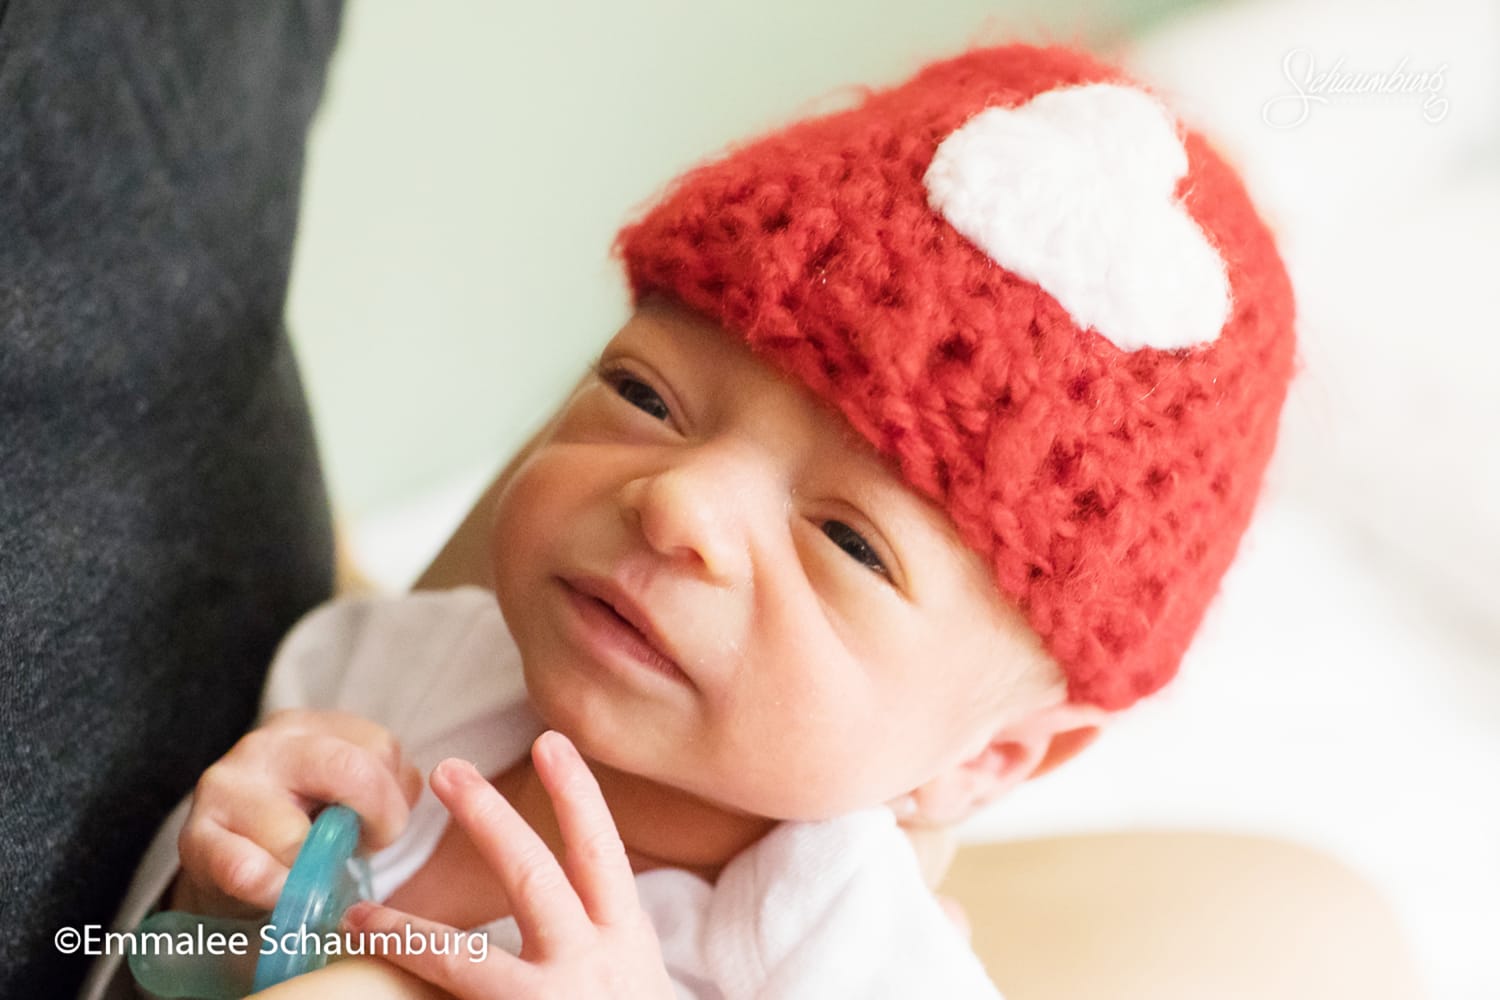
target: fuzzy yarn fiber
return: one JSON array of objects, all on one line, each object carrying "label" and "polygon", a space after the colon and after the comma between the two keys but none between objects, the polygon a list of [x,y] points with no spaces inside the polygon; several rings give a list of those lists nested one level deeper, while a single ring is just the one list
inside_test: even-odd
[{"label": "fuzzy yarn fiber", "polygon": [[661,292],[741,336],[757,354],[831,404],[920,492],[947,511],[962,538],[988,562],[999,590],[1018,607],[1068,677],[1070,700],[1119,710],[1172,679],[1248,523],[1274,442],[1294,356],[1294,307],[1291,286],[1273,240],[1234,172],[1197,133],[1178,127],[1189,168],[1174,193],[1223,262],[1232,301],[1218,338],[1188,349],[1123,349],[1075,320],[1045,289],[997,264],[931,208],[923,177],[941,141],[987,107],[1018,107],[1044,91],[1102,82],[1132,84],[1120,71],[1074,49],[1017,45],[972,51],[928,66],[903,85],[866,93],[856,108],[796,122],[680,176],[641,218],[621,230],[616,244],[635,300]]}]

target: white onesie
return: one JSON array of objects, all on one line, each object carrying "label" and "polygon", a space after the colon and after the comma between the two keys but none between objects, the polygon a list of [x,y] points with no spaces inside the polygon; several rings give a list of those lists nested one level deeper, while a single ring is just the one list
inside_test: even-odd
[{"label": "white onesie", "polygon": [[[797,1000],[840,998],[1000,998],[977,959],[924,885],[913,853],[887,809],[873,808],[819,823],[785,822],[731,861],[714,884],[682,870],[658,869],[636,876],[640,897],[657,930],[666,964],[680,997]],[[486,775],[503,770],[523,756],[544,727],[527,704],[518,651],[490,592],[468,587],[382,598],[344,599],[321,606],[298,623],[276,653],[263,695],[260,717],[290,707],[338,709],[362,715],[390,729],[424,775],[447,756],[469,759]],[[376,896],[386,897],[426,862],[446,827],[447,812],[426,788],[406,832],[395,844],[371,858]],[[150,912],[177,872],[176,838],[189,804],[184,801],[164,823],[140,865],[114,927],[131,929]],[[128,974],[117,955],[98,958],[81,995],[85,1000],[131,996]],[[506,918],[484,927],[494,943],[515,953],[521,944],[514,919]]]}]

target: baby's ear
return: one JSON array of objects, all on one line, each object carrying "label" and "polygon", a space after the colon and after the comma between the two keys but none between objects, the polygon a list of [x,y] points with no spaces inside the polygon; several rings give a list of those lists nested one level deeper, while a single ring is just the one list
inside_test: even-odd
[{"label": "baby's ear", "polygon": [[1044,708],[997,731],[978,753],[931,778],[927,783],[889,804],[903,824],[945,826],[960,822],[985,805],[1029,779],[1051,771],[1080,752],[1095,739],[1112,714],[1093,706],[1064,703]]}]

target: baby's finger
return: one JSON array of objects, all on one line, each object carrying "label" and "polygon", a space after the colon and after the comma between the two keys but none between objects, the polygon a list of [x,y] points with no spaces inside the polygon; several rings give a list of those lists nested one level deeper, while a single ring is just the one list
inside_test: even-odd
[{"label": "baby's finger", "polygon": [[353,809],[362,819],[361,839],[367,847],[380,848],[393,842],[405,827],[410,809],[405,791],[394,774],[371,751],[338,737],[311,733],[287,742],[283,754],[273,765],[278,780],[292,792],[324,803],[339,802]]},{"label": "baby's finger", "polygon": [[632,870],[617,829],[594,776],[567,736],[550,730],[539,737],[533,747],[533,757],[540,778],[553,805],[566,848],[564,863],[570,880],[591,918],[600,925],[620,922],[635,915],[640,906]]},{"label": "baby's finger", "polygon": [[434,768],[431,786],[493,872],[499,876],[520,931],[525,959],[554,954],[557,947],[580,931],[591,930],[590,922],[569,880],[546,844],[516,811],[470,763],[450,758]]},{"label": "baby's finger", "polygon": [[272,910],[284,885],[289,870],[257,844],[244,837],[209,822],[185,831],[179,839],[179,856],[182,867],[198,884],[206,883],[225,895],[264,910]]},{"label": "baby's finger", "polygon": [[290,709],[278,713],[268,720],[268,725],[307,733],[336,736],[363,748],[384,764],[393,775],[398,774],[403,763],[403,753],[399,742],[388,729],[364,717],[349,712]]},{"label": "baby's finger", "polygon": [[414,807],[421,793],[424,783],[423,776],[420,770],[416,765],[409,763],[403,763],[398,773],[398,783],[409,809]]},{"label": "baby's finger", "polygon": [[364,717],[345,712],[322,712],[318,717],[327,723],[328,732],[363,747],[385,764],[395,778],[408,807],[415,805],[423,786],[423,778],[420,770],[406,759],[400,743],[390,731]]},{"label": "baby's finger", "polygon": [[385,940],[421,940],[423,947],[388,948],[374,953],[393,964],[459,998],[506,996],[521,992],[520,988],[531,972],[520,960],[499,948],[491,948],[479,931],[461,932],[449,926],[418,918],[376,903],[360,902],[346,912],[342,921],[346,930],[361,935],[386,934]]},{"label": "baby's finger", "polygon": [[297,804],[275,789],[246,780],[242,773],[231,771],[222,765],[214,765],[203,774],[195,791],[195,803],[201,808],[193,820],[207,820],[260,846],[286,867],[292,864],[310,827],[308,816]]}]

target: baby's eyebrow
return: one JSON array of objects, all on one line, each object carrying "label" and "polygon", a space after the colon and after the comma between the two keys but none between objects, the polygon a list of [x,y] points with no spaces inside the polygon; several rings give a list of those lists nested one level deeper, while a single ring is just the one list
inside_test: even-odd
[{"label": "baby's eyebrow", "polygon": [[843,445],[839,453],[839,465],[849,475],[856,475],[876,488],[883,498],[887,496],[907,500],[914,495],[901,476],[899,470],[893,467],[890,460],[876,451],[872,445],[851,428],[844,428]]},{"label": "baby's eyebrow", "polygon": [[[884,532],[891,535],[910,533],[914,523],[922,520],[924,509],[920,499],[877,454],[850,456],[846,453],[842,459],[838,457],[819,459],[820,472],[837,484],[837,491],[856,506]],[[894,545],[897,537],[887,539]]]}]

